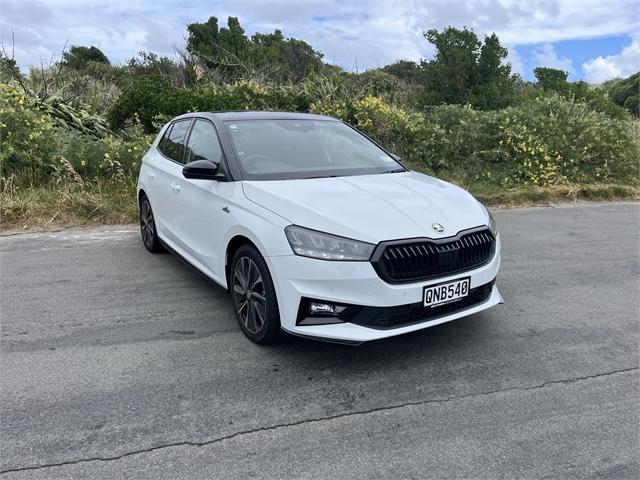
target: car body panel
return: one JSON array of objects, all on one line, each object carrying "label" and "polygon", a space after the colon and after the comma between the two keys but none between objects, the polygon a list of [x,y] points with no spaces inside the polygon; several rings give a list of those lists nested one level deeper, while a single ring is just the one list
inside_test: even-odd
[{"label": "car body panel", "polygon": [[[485,224],[487,220],[484,208],[467,192],[449,183],[415,172],[342,177],[269,181],[244,181],[244,191],[249,199],[288,219],[291,223],[316,230],[372,243],[393,239],[423,237],[439,238],[453,235],[459,231]],[[431,226],[435,222],[445,227],[442,233],[435,232]]]},{"label": "car body panel", "polygon": [[[438,319],[409,326],[383,330],[379,330],[355,325],[351,328],[345,328],[344,324],[336,324],[313,326],[296,326],[299,302],[303,297],[335,303],[379,307],[391,307],[421,302],[424,287],[470,276],[470,289],[492,282],[496,277],[501,263],[501,244],[499,235],[496,242],[496,251],[490,262],[475,269],[426,281],[398,284],[390,284],[383,281],[377,274],[369,262],[332,262],[296,256],[285,256],[267,259],[279,298],[286,298],[287,302],[279,302],[280,315],[283,328],[291,333],[306,336],[318,336],[338,341],[362,342],[417,330],[458,318],[471,313],[454,314]],[[488,301],[469,310],[469,312],[478,312],[503,302],[498,290],[495,286],[492,294]]]}]

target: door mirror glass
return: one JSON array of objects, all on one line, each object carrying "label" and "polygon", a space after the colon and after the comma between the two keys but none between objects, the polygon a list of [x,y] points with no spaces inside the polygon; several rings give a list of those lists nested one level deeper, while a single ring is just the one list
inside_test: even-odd
[{"label": "door mirror glass", "polygon": [[208,160],[197,160],[184,165],[182,172],[184,177],[188,179],[213,180],[218,181],[224,180],[225,178],[223,174],[219,172],[219,164],[216,164]]}]

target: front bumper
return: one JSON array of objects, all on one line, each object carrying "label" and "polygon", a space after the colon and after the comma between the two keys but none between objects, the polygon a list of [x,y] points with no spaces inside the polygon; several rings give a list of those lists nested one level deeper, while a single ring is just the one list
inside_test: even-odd
[{"label": "front bumper", "polygon": [[397,307],[401,309],[421,301],[424,287],[464,277],[470,277],[472,290],[495,281],[500,263],[500,238],[497,237],[495,255],[487,264],[475,269],[427,281],[405,284],[390,284],[382,280],[369,262],[338,262],[319,260],[294,255],[266,257],[277,293],[282,328],[292,334],[338,342],[359,343],[407,333],[443,323],[476,313],[503,302],[497,287],[493,285],[487,299],[479,304],[423,321],[415,321],[392,328],[374,328],[350,322],[320,325],[297,325],[300,304],[303,298],[307,298],[341,304],[369,307]]}]

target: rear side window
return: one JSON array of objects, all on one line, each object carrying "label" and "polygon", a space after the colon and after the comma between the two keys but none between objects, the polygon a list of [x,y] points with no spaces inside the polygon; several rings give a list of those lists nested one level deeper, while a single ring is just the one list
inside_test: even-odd
[{"label": "rear side window", "polygon": [[222,157],[222,150],[215,127],[209,121],[198,119],[195,122],[191,132],[186,150],[185,159],[186,164],[197,160],[207,160],[215,164],[219,164]]},{"label": "rear side window", "polygon": [[182,162],[184,147],[185,136],[191,121],[190,119],[175,122],[169,127],[158,144],[158,148],[163,155],[177,162]]}]

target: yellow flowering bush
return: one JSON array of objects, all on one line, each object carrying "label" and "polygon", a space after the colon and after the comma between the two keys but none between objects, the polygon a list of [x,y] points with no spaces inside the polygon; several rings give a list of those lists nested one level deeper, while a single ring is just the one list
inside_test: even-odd
[{"label": "yellow flowering bush", "polygon": [[397,151],[402,146],[414,136],[419,130],[422,120],[419,115],[388,104],[378,97],[371,96],[367,96],[354,102],[354,117],[359,128],[365,132],[369,132],[390,149]]},{"label": "yellow flowering bush", "polygon": [[389,151],[399,155],[407,161],[423,163],[428,170],[436,170],[447,162],[446,149],[446,136],[439,126],[427,123],[422,115],[415,112],[411,112],[390,104],[378,97],[368,95],[353,101],[346,100],[322,101],[311,103],[310,112],[336,117],[354,125]]},{"label": "yellow flowering bush", "polygon": [[97,139],[70,132],[63,136],[61,142],[60,153],[84,179],[136,177],[139,169],[142,157],[149,148],[153,140],[153,136],[144,134],[141,129],[132,127],[119,136],[111,134],[104,138]]},{"label": "yellow flowering bush", "polygon": [[543,97],[531,99],[519,105],[500,111],[498,124],[499,132],[497,139],[499,148],[510,157],[514,183],[529,183],[542,186],[560,183],[580,183],[620,179],[638,182],[638,170],[640,166],[640,140],[634,130],[633,124],[627,119],[614,119],[601,112],[590,109],[585,103],[572,101],[557,95],[548,95]]},{"label": "yellow flowering bush", "polygon": [[561,156],[547,145],[535,130],[528,130],[527,126],[513,121],[507,116],[498,127],[503,137],[498,142],[501,147],[509,153],[515,163],[515,171],[512,178],[512,182],[544,186],[561,183],[564,179],[559,170],[558,166]]},{"label": "yellow flowering bush", "polygon": [[354,123],[354,106],[352,101],[346,100],[341,100],[335,101],[324,99],[326,100],[319,100],[311,103],[309,107],[309,112],[315,114],[331,116],[349,123]]},{"label": "yellow flowering bush", "polygon": [[21,88],[16,84],[0,83],[0,163],[2,167],[3,177],[8,172],[27,169],[38,170],[41,166],[52,162],[55,156],[57,147],[57,139],[52,120],[45,115],[28,107],[28,102]]},{"label": "yellow flowering bush", "polygon": [[519,185],[542,186],[610,181],[639,183],[640,151],[640,136],[634,130],[633,123],[626,119],[614,119],[602,113],[590,109],[587,105],[555,95],[526,98],[517,105],[498,111],[479,111],[468,107],[452,106],[432,107],[425,115],[428,123],[441,125],[446,137],[444,154],[450,159],[448,174],[463,180],[467,184],[478,181],[507,187]]},{"label": "yellow flowering bush", "polygon": [[16,84],[0,83],[0,151],[1,175],[5,178],[15,175],[27,178],[30,183],[45,183],[53,179],[57,184],[64,180],[80,185],[84,179],[136,177],[141,159],[153,140],[153,136],[144,134],[139,125],[131,127],[117,135],[111,133],[103,138],[85,135],[76,130],[63,128],[57,125],[54,119],[34,107],[26,96],[22,88]]}]

